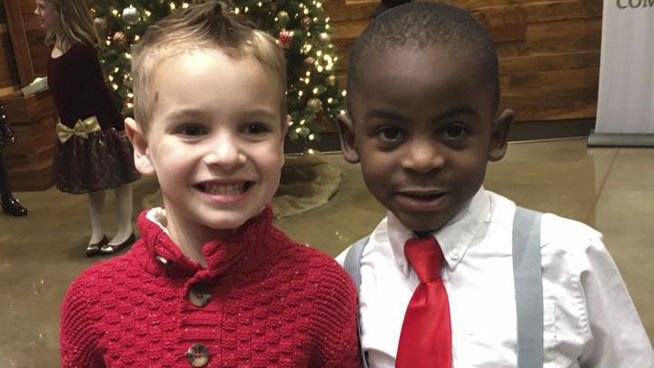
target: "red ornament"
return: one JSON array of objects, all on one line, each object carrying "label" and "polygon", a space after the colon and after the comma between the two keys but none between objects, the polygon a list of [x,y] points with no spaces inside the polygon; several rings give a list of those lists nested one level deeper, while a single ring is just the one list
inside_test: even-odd
[{"label": "red ornament", "polygon": [[292,42],[293,38],[293,33],[288,31],[284,30],[280,31],[277,37],[278,44],[282,47],[282,48],[287,49],[289,48]]}]

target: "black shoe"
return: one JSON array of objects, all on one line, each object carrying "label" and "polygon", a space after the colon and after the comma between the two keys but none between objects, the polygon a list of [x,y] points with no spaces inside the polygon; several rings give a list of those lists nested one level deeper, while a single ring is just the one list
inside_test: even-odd
[{"label": "black shoe", "polygon": [[14,216],[18,217],[27,215],[28,212],[26,208],[21,205],[19,201],[11,196],[7,197],[2,197],[1,201],[1,205],[2,209],[7,215]]},{"label": "black shoe", "polygon": [[91,257],[99,253],[100,253],[100,249],[105,246],[108,242],[108,240],[105,235],[99,242],[87,245],[85,252],[87,257]]},{"label": "black shoe", "polygon": [[127,247],[132,245],[136,240],[135,234],[133,232],[125,241],[119,244],[106,244],[100,248],[100,252],[101,252],[105,254],[113,254],[118,252]]}]

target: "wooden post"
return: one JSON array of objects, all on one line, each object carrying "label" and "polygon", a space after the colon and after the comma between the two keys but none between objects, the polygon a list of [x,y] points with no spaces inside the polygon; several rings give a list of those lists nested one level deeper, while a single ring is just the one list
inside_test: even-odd
[{"label": "wooden post", "polygon": [[58,120],[53,100],[48,90],[25,97],[17,95],[4,96],[0,102],[5,108],[7,119],[16,134],[16,142],[3,149],[3,155],[12,188],[16,191],[33,191],[44,190],[54,185],[53,164],[56,141],[55,125]]},{"label": "wooden post", "polygon": [[21,12],[20,0],[3,0],[4,4],[9,32],[11,40],[14,55],[19,74],[20,86],[23,87],[31,83],[35,77],[30,50],[26,33],[25,26]]}]

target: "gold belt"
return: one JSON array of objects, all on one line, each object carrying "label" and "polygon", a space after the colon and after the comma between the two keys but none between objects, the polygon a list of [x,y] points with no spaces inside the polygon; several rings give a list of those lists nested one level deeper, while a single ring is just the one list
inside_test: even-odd
[{"label": "gold belt", "polygon": [[69,140],[73,135],[87,140],[89,134],[100,131],[101,129],[97,116],[92,116],[83,120],[79,118],[73,128],[69,128],[68,126],[64,125],[60,122],[57,123],[56,128],[56,132],[59,139],[62,144]]}]

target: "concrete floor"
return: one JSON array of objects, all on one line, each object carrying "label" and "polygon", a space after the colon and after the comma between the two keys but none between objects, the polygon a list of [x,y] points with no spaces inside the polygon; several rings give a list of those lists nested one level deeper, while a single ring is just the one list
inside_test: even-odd
[{"label": "concrete floor", "polygon": [[[584,139],[511,144],[507,157],[499,163],[490,165],[485,187],[509,197],[521,205],[543,211],[548,211],[585,222],[603,232],[607,246],[619,267],[650,337],[654,337],[654,289],[651,276],[654,270],[654,149],[587,148]],[[67,195],[52,189],[43,192],[15,193],[31,211],[26,218],[11,218],[0,213],[0,331],[0,367],[58,367],[58,340],[59,306],[69,282],[81,271],[101,258],[86,259],[81,251],[87,241],[89,224],[86,196]],[[347,164],[337,154],[327,156],[330,162],[342,168],[344,174],[340,189],[328,204],[299,215],[276,220],[277,225],[298,241],[308,243],[335,256],[349,244],[369,232],[385,213],[366,191],[357,166]],[[136,213],[141,209],[142,198],[156,189],[156,183],[145,178],[134,185]],[[108,197],[106,221],[109,234],[113,227],[112,197]]]}]

